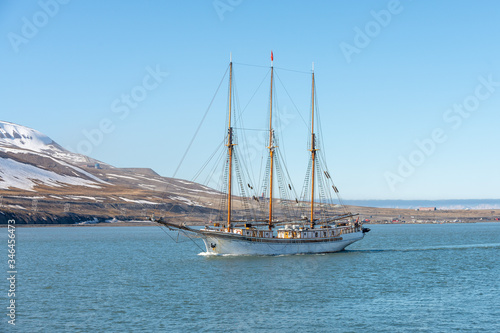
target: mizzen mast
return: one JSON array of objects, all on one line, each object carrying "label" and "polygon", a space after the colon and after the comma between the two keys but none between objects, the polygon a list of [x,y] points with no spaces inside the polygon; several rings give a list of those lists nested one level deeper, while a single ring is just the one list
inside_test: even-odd
[{"label": "mizzen mast", "polygon": [[317,151],[315,143],[314,122],[314,112],[315,90],[314,67],[314,62],[312,65],[312,100],[311,105],[312,109],[311,114],[311,149],[310,147],[312,167],[311,172],[311,191],[310,214],[310,227],[313,228],[315,224],[314,219],[314,200],[315,178],[315,173],[316,151]]},{"label": "mizzen mast", "polygon": [[270,96],[270,103],[269,126],[269,148],[268,146],[270,157],[270,184],[269,207],[269,230],[273,229],[272,228],[273,206],[273,171],[274,149],[275,149],[273,141],[272,115],[273,97],[273,53],[271,50],[271,73]]},{"label": "mizzen mast", "polygon": [[231,222],[232,200],[232,168],[233,146],[234,146],[233,141],[233,129],[231,124],[232,104],[232,56],[230,53],[230,64],[229,87],[229,104],[228,127],[228,136],[227,140],[228,154],[228,161],[229,165],[228,166],[229,171],[228,174],[228,191],[227,196],[228,194],[227,203],[227,230],[230,231],[231,229]]}]

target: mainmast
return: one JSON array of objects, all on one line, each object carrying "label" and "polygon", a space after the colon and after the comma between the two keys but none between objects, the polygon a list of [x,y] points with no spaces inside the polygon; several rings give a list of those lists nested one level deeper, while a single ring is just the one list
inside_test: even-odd
[{"label": "mainmast", "polygon": [[228,128],[228,138],[227,142],[228,152],[228,163],[229,163],[228,167],[229,171],[228,180],[227,216],[227,230],[230,231],[231,229],[231,222],[232,200],[232,165],[233,145],[234,147],[233,140],[233,129],[231,125],[232,103],[232,56],[230,53],[230,65],[229,88],[229,105]]},{"label": "mainmast", "polygon": [[272,117],[273,95],[273,53],[271,50],[271,72],[270,95],[270,105],[269,128],[269,142],[270,166],[270,184],[269,207],[269,230],[273,229],[272,228],[273,204],[273,169],[274,149],[273,138]]},{"label": "mainmast", "polygon": [[312,177],[311,186],[311,191],[310,214],[310,227],[313,228],[315,224],[314,219],[314,200],[315,178],[315,173],[316,151],[317,151],[315,143],[314,122],[314,112],[315,90],[314,67],[314,62],[312,65],[312,95],[311,130],[311,149],[310,147],[311,155],[312,166],[311,173]]}]

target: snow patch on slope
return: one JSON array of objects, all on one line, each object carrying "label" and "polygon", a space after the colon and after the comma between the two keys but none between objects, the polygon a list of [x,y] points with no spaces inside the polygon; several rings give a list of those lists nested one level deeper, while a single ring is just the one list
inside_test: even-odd
[{"label": "snow patch on slope", "polygon": [[201,207],[205,207],[203,205],[195,201],[193,201],[187,198],[180,196],[171,196],[170,199],[182,202],[188,205]]},{"label": "snow patch on slope", "polygon": [[141,204],[145,204],[156,205],[160,203],[157,203],[145,200],[135,200],[129,199],[122,197],[118,197],[124,201],[129,202],[137,203]]},{"label": "snow patch on slope", "polygon": [[27,154],[27,153],[51,159],[53,161],[61,165],[65,166],[74,170],[75,171],[72,171],[74,175],[78,177],[79,175],[78,173],[82,174],[98,182],[105,184],[110,185],[110,183],[104,181],[90,173],[78,167],[55,158],[50,155],[45,154],[31,151],[23,150],[15,148],[11,148],[1,147],[0,145],[0,151],[4,152],[17,153],[22,153]]},{"label": "snow patch on slope", "polygon": [[17,188],[29,191],[34,191],[33,189],[36,185],[40,185],[42,184],[55,187],[61,187],[63,184],[84,186],[94,188],[100,188],[95,182],[77,177],[62,175],[27,164],[21,163],[11,159],[0,158],[0,189],[8,189],[11,187]]},{"label": "snow patch on slope", "polygon": [[135,180],[137,181],[138,179],[133,177],[120,175],[109,173],[108,176],[123,178],[128,179]]}]

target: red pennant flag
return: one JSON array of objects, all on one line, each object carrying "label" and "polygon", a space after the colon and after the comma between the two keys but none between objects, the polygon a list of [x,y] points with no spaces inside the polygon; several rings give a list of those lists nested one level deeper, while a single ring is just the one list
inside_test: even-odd
[{"label": "red pennant flag", "polygon": [[271,50],[271,59],[273,62],[273,52]]}]

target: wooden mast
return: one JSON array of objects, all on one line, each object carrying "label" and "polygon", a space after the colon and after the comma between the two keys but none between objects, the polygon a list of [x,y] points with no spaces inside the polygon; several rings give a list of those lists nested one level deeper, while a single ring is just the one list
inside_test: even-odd
[{"label": "wooden mast", "polygon": [[273,53],[271,50],[271,73],[270,96],[270,105],[269,128],[269,142],[270,166],[270,184],[269,207],[269,230],[273,229],[272,228],[273,204],[273,165],[274,153],[273,138],[272,117],[273,95]]},{"label": "wooden mast", "polygon": [[311,173],[312,177],[311,186],[311,191],[310,214],[310,227],[313,228],[315,224],[314,219],[314,200],[315,178],[315,168],[316,152],[317,150],[315,144],[314,121],[314,111],[315,91],[314,68],[314,62],[312,65],[312,101],[311,124],[311,149],[310,147],[311,155],[312,166]]},{"label": "wooden mast", "polygon": [[230,53],[230,65],[229,88],[229,105],[228,128],[228,141],[227,141],[229,165],[228,186],[227,211],[227,227],[228,233],[231,229],[231,222],[232,200],[232,165],[233,145],[234,147],[233,140],[233,130],[231,126],[232,101],[232,56]]}]

